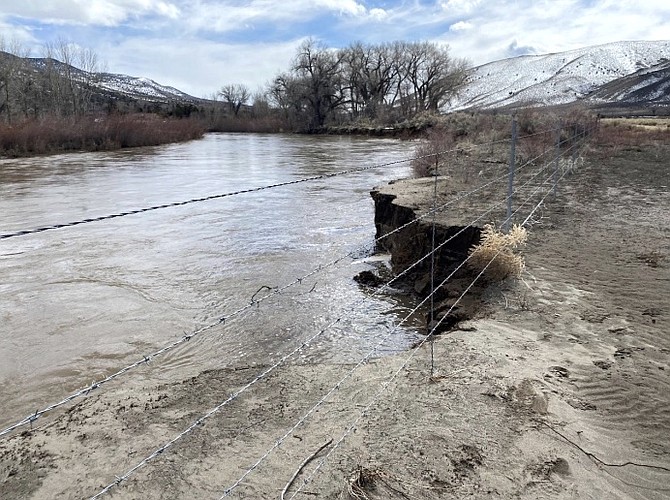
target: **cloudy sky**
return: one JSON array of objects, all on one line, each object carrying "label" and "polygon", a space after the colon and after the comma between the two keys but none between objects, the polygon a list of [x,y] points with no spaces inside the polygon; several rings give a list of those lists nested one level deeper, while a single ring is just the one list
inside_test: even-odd
[{"label": "cloudy sky", "polygon": [[262,86],[281,70],[287,69],[296,48],[305,38],[312,37],[331,47],[344,47],[355,41],[374,43],[397,40],[432,41],[449,45],[454,56],[468,58],[474,65],[516,55],[554,52],[622,40],[670,40],[670,0],[280,0],[0,0],[0,33],[5,41],[17,40],[36,57],[42,56],[44,43],[63,39],[94,50],[111,72],[148,77],[196,96],[207,97],[226,83],[242,83],[254,90]]}]

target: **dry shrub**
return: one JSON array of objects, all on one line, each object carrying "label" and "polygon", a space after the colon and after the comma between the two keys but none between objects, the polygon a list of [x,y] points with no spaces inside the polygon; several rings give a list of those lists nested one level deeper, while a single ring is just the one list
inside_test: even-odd
[{"label": "dry shrub", "polygon": [[632,119],[602,119],[595,137],[595,141],[597,145],[611,147],[616,149],[623,148],[637,147],[659,143],[664,143],[670,141],[670,126],[645,126],[645,124],[641,124]]},{"label": "dry shrub", "polygon": [[373,500],[380,499],[389,500],[395,498],[401,498],[406,499],[410,497],[403,490],[403,481],[398,477],[379,469],[370,469],[365,467],[359,466],[353,473],[347,482],[347,489],[348,497],[353,500]]},{"label": "dry shrub", "polygon": [[471,248],[468,266],[473,270],[479,272],[485,269],[484,276],[491,281],[501,281],[508,277],[520,277],[525,265],[523,257],[514,252],[525,244],[527,239],[527,230],[519,225],[514,225],[508,233],[504,233],[489,223],[482,231],[480,243]]},{"label": "dry shrub", "polygon": [[449,151],[453,149],[455,141],[453,135],[446,129],[442,127],[434,127],[427,132],[425,140],[415,149],[415,158],[412,162],[412,167],[414,172],[417,177],[424,177],[434,175],[440,168],[444,166],[449,155]]},{"label": "dry shrub", "polygon": [[259,117],[247,116],[220,116],[210,120],[207,124],[207,129],[211,132],[251,133],[277,133],[289,128],[288,124],[278,116],[263,116]]},{"label": "dry shrub", "polygon": [[204,132],[204,128],[200,122],[195,119],[169,119],[153,115],[126,115],[121,114],[105,116],[59,117],[51,116],[12,125],[0,125],[0,154],[11,156],[23,156],[77,150],[97,151],[102,150],[111,150],[128,147],[151,146],[200,138]]},{"label": "dry shrub", "polygon": [[374,490],[376,481],[380,478],[380,471],[368,469],[364,467],[359,467],[352,475],[348,483],[348,494],[351,499],[360,500],[369,500],[369,497],[367,493]]}]

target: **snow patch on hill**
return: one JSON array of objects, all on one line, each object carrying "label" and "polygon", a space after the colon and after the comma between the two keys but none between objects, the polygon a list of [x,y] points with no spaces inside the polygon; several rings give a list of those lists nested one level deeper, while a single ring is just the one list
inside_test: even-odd
[{"label": "snow patch on hill", "polygon": [[469,108],[494,108],[512,105],[553,105],[569,103],[583,98],[605,84],[647,68],[652,68],[670,58],[670,41],[652,42],[619,42],[579,49],[555,54],[522,56],[489,63],[472,69],[465,86],[458,97],[445,107],[445,112]]},{"label": "snow patch on hill", "polygon": [[146,77],[141,78],[118,74],[104,73],[99,75],[99,81],[95,84],[102,89],[123,94],[135,98],[150,100],[169,100],[192,101],[197,99],[173,87],[162,85]]}]

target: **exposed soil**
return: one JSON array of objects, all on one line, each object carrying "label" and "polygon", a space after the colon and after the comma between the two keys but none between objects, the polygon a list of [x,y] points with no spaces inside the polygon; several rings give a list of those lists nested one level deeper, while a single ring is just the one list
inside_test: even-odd
[{"label": "exposed soil", "polygon": [[[562,181],[557,198],[548,202],[534,226],[525,252],[528,272],[522,281],[486,288],[478,317],[460,324],[460,329],[440,336],[434,344],[435,373],[431,378],[429,345],[367,363],[354,371],[300,426],[292,427],[355,366],[326,364],[283,365],[112,489],[111,498],[220,498],[248,469],[254,469],[231,493],[231,498],[277,498],[296,471],[301,470],[285,498],[304,486],[295,498],[423,499],[514,498],[669,499],[670,493],[670,145],[591,152],[584,166]],[[35,428],[0,440],[0,498],[83,498],[97,493],[262,372],[260,365],[231,370],[208,371],[177,385],[140,388],[111,387]],[[334,441],[301,469],[301,465],[332,437]],[[303,483],[328,452],[329,458],[308,483]],[[429,201],[413,206],[424,211]],[[256,468],[255,462],[272,450]]]}]

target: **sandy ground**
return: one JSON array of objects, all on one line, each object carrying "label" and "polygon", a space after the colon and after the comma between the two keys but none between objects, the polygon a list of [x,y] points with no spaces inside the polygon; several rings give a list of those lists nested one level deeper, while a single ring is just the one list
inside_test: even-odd
[{"label": "sandy ground", "polygon": [[[479,317],[438,338],[434,345],[435,377],[431,378],[429,345],[370,362],[353,371],[354,365],[283,365],[110,490],[107,497],[122,499],[219,498],[264,456],[268,456],[231,491],[230,498],[278,498],[294,473],[326,443],[331,443],[306,464],[285,496],[299,498],[418,499],[457,498],[670,499],[670,146],[592,152],[585,166],[561,183],[559,197],[547,205],[525,251],[528,271],[522,283],[509,283],[487,290]],[[210,371],[176,385],[138,388],[112,385],[38,427],[0,440],[0,498],[86,498],[94,495],[257,376],[265,367],[258,365],[231,370]],[[347,373],[349,377],[298,426],[294,426]]]}]

